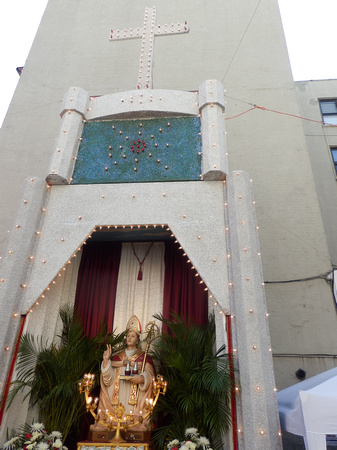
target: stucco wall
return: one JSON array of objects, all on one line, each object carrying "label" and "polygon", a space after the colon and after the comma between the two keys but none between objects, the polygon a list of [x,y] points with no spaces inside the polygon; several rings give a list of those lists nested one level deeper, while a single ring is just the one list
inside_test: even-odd
[{"label": "stucco wall", "polygon": [[296,91],[300,107],[302,117],[312,120],[303,120],[303,125],[316,188],[327,238],[331,260],[335,266],[337,263],[337,238],[336,233],[337,213],[337,188],[336,173],[330,149],[337,146],[337,127],[320,123],[322,119],[319,101],[320,100],[337,98],[337,80],[318,80],[314,81],[299,81],[295,83]]}]

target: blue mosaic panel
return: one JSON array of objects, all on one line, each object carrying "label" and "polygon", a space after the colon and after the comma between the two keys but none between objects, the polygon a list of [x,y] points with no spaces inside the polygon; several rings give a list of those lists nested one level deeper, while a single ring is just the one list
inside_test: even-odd
[{"label": "blue mosaic panel", "polygon": [[85,122],[74,171],[72,184],[124,183],[132,182],[179,181],[200,180],[201,168],[201,144],[200,121],[199,117],[185,117],[181,118],[171,118]]}]

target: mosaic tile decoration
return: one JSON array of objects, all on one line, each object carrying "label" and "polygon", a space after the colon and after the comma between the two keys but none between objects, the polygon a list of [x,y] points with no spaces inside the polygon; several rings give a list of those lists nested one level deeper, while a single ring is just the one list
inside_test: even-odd
[{"label": "mosaic tile decoration", "polygon": [[200,180],[201,168],[201,126],[199,117],[182,117],[178,118],[169,118],[126,120],[103,121],[85,122],[73,175],[72,184],[85,184],[172,181],[191,181]]}]

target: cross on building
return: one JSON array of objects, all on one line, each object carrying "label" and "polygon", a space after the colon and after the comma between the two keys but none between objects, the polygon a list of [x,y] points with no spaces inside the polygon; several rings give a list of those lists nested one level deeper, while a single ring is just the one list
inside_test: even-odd
[{"label": "cross on building", "polygon": [[180,34],[189,32],[189,27],[187,21],[175,24],[166,24],[163,26],[155,24],[156,18],[156,7],[148,8],[145,8],[143,28],[118,30],[116,31],[111,30],[110,41],[130,39],[142,39],[142,44],[139,65],[139,72],[137,86],[138,89],[145,88],[153,88],[153,65],[154,43],[154,37]]}]

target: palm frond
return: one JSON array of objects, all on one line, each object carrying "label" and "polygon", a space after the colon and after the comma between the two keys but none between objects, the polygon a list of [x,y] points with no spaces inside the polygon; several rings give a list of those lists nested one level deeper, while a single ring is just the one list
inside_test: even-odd
[{"label": "palm frond", "polygon": [[61,345],[45,342],[28,333],[22,336],[18,352],[17,366],[18,370],[16,380],[12,382],[11,390],[8,399],[8,407],[18,393],[24,389],[25,397],[30,396],[31,404],[38,405],[40,415],[39,420],[43,421],[48,431],[59,430],[63,433],[64,440],[69,435],[75,436],[79,429],[80,423],[79,419],[86,412],[84,402],[78,391],[78,381],[82,378],[84,373],[95,373],[97,384],[99,379],[99,369],[103,352],[107,343],[111,344],[113,349],[120,348],[125,333],[108,335],[103,324],[98,335],[91,339],[85,335],[81,322],[71,306],[66,305],[60,308],[60,315],[63,325],[61,340]]},{"label": "palm frond", "polygon": [[232,369],[225,351],[225,346],[222,346],[214,353],[216,331],[214,316],[210,316],[208,325],[202,326],[186,322],[173,313],[171,322],[159,314],[154,317],[166,325],[168,332],[164,334],[156,341],[152,356],[160,366],[160,371],[168,382],[167,395],[159,400],[156,406],[156,411],[163,417],[164,423],[159,429],[160,431],[155,430],[154,437],[158,448],[163,448],[165,442],[172,438],[182,439],[184,431],[187,427],[197,427],[200,433],[209,437],[212,442],[214,448],[220,448],[221,443],[218,438],[223,432],[227,431],[231,423],[230,394],[232,386]]}]

